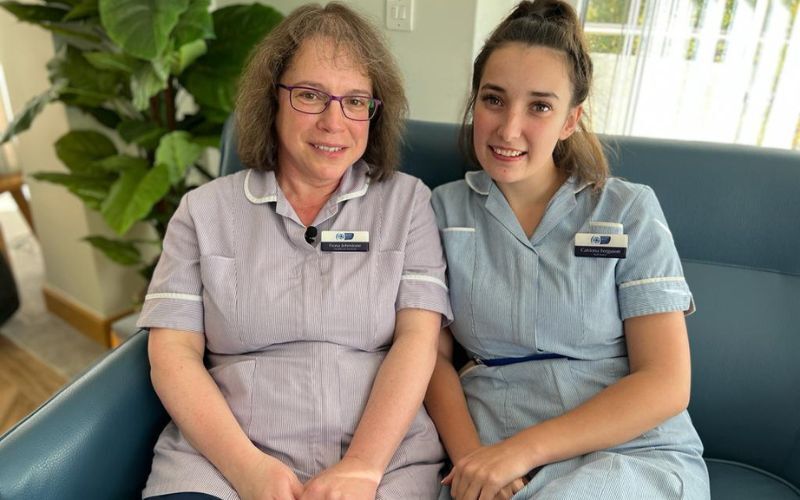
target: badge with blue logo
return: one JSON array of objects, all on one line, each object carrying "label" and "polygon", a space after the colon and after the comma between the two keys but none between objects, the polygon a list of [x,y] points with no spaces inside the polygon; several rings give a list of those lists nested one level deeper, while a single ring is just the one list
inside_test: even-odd
[{"label": "badge with blue logo", "polygon": [[575,257],[620,258],[625,258],[628,245],[628,235],[624,234],[577,233],[575,236]]},{"label": "badge with blue logo", "polygon": [[320,246],[321,251],[334,252],[365,252],[369,251],[369,231],[351,231],[343,230],[341,231],[322,231]]}]

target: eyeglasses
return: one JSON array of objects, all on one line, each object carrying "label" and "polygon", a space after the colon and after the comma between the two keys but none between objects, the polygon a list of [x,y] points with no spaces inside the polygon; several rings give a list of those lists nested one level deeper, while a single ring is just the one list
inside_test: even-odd
[{"label": "eyeglasses", "polygon": [[339,101],[344,117],[356,121],[368,121],[374,117],[382,101],[376,98],[358,95],[340,96],[335,96],[314,88],[299,86],[289,86],[277,83],[277,87],[289,91],[290,103],[294,110],[308,114],[321,114],[326,110],[332,101]]}]

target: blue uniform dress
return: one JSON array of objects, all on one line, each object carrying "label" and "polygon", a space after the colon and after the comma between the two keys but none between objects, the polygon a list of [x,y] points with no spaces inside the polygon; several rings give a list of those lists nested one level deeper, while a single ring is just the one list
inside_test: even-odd
[{"label": "blue uniform dress", "polygon": [[[528,239],[500,190],[485,172],[469,172],[464,179],[435,189],[433,202],[447,257],[450,294],[455,321],[449,328],[471,357],[493,359],[555,353],[569,358],[530,361],[500,366],[477,365],[460,375],[471,414],[484,444],[499,442],[530,426],[562,414],[584,402],[629,373],[623,323],[626,318],[670,311],[693,312],[694,306],[671,235],[656,197],[649,187],[611,178],[600,192],[572,177],[554,195],[534,235]],[[685,411],[635,439],[616,447],[544,466],[514,498],[559,499],[709,499],[708,473],[702,457],[702,443]],[[626,257],[575,257],[575,241],[577,233],[590,236],[628,235]],[[601,243],[611,238],[595,238]]]}]

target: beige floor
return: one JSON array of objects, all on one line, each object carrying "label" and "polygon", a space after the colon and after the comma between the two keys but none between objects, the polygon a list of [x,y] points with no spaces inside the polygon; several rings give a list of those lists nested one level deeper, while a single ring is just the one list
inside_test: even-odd
[{"label": "beige floor", "polygon": [[66,380],[72,379],[83,371],[105,353],[106,349],[78,332],[61,319],[48,313],[45,307],[41,291],[44,278],[44,267],[40,247],[8,193],[3,193],[0,197],[0,224],[10,256],[11,265],[20,295],[21,307],[10,320],[0,327],[0,334],[41,362]]}]

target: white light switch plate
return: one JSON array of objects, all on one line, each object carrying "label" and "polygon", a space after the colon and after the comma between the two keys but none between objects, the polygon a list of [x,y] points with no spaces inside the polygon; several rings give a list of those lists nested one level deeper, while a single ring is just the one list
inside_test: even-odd
[{"label": "white light switch plate", "polygon": [[412,31],[414,26],[414,0],[386,0],[386,26],[388,30],[403,31]]}]

